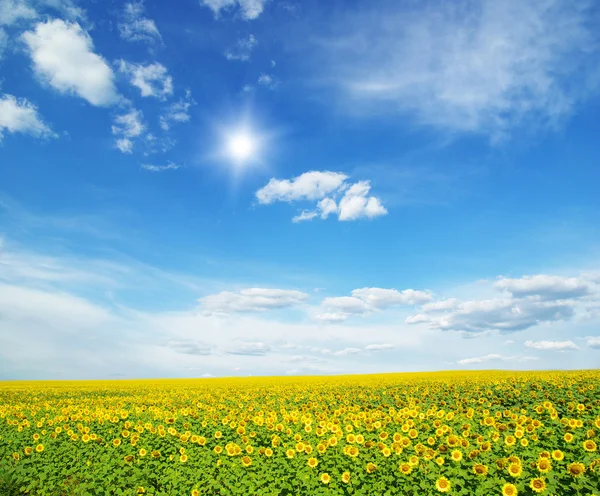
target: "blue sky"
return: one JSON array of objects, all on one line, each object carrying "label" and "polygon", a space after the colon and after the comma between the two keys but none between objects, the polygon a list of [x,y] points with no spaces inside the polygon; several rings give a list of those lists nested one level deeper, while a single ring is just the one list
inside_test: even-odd
[{"label": "blue sky", "polygon": [[89,2],[69,0],[0,0],[0,379],[160,377],[358,373],[481,368],[533,369],[594,368],[600,366],[600,207],[597,135],[600,106],[599,3],[560,0],[327,2],[275,0],[183,0],[174,7],[161,2]]}]

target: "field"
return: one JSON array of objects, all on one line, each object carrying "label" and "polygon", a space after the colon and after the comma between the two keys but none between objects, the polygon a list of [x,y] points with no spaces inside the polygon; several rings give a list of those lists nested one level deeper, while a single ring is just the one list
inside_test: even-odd
[{"label": "field", "polygon": [[600,495],[600,371],[518,373],[491,371],[330,377],[112,381],[108,382],[0,382],[0,495],[124,495],[147,494],[179,496],[218,495],[473,495]]}]

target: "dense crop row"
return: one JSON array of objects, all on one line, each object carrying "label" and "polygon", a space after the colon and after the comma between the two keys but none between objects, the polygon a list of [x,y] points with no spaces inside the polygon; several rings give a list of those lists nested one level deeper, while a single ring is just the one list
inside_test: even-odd
[{"label": "dense crop row", "polygon": [[287,378],[41,383],[0,383],[0,494],[66,495],[71,494],[104,495],[155,494],[176,496],[221,495],[469,495],[600,495],[600,371],[583,372],[406,374],[325,378]]}]

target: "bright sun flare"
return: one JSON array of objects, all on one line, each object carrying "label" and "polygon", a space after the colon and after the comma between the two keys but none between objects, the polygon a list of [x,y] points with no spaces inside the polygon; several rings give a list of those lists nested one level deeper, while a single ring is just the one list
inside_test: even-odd
[{"label": "bright sun flare", "polygon": [[240,132],[233,135],[228,139],[227,146],[228,152],[233,159],[237,161],[245,161],[251,158],[256,150],[256,143],[252,136],[245,132]]}]

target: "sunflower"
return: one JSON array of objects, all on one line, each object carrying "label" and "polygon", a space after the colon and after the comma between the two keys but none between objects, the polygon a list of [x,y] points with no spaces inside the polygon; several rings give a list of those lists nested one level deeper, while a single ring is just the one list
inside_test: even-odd
[{"label": "sunflower", "polygon": [[585,471],[585,465],[582,463],[575,462],[568,465],[567,469],[570,475],[574,477],[578,477],[582,475]]},{"label": "sunflower", "polygon": [[487,475],[488,471],[488,467],[487,466],[480,463],[478,463],[473,466],[473,471],[475,475],[479,476],[483,476]]},{"label": "sunflower", "polygon": [[346,483],[346,484],[350,482],[351,476],[352,475],[348,472],[344,472],[342,475],[342,479],[341,477],[342,482]]},{"label": "sunflower", "polygon": [[134,459],[134,456],[132,455],[127,455],[124,457],[124,461],[127,463],[132,463]]},{"label": "sunflower", "polygon": [[564,454],[561,450],[557,449],[552,451],[552,458],[557,461],[560,461],[564,459]]},{"label": "sunflower", "polygon": [[264,451],[264,455],[267,457],[271,457],[273,454],[273,450],[270,448],[266,448]]},{"label": "sunflower", "polygon": [[518,491],[516,486],[515,485],[510,483],[506,483],[502,488],[502,496],[516,496],[518,495]]},{"label": "sunflower", "polygon": [[538,461],[536,465],[539,471],[543,473],[545,473],[551,470],[552,469],[552,465],[549,459],[545,458],[543,458]]},{"label": "sunflower", "polygon": [[594,452],[597,450],[597,446],[595,442],[593,440],[589,439],[585,441],[584,440],[583,446],[584,450],[588,452]]},{"label": "sunflower", "polygon": [[24,451],[25,455],[31,455],[33,451],[33,448],[29,447],[25,447],[27,448],[24,448]]},{"label": "sunflower", "polygon": [[144,448],[141,448],[139,451],[139,455],[142,457],[146,456],[147,452]]},{"label": "sunflower", "polygon": [[191,491],[191,496],[200,496],[200,492],[196,489],[195,489]]},{"label": "sunflower", "polygon": [[160,451],[157,450],[153,450],[151,453],[152,458],[153,458],[157,459],[161,457],[161,455]]},{"label": "sunflower", "polygon": [[371,474],[371,473],[375,472],[375,471],[377,467],[374,463],[369,462],[368,464],[367,462],[366,469],[367,473]]},{"label": "sunflower", "polygon": [[179,461],[182,463],[184,463],[188,461],[188,456],[185,454],[181,454],[183,455],[180,455]]},{"label": "sunflower", "polygon": [[118,438],[117,438],[113,440],[112,443],[114,447],[118,447],[121,443],[121,440]]},{"label": "sunflower", "polygon": [[316,458],[312,457],[308,460],[307,464],[309,467],[314,468],[318,465],[318,461]]},{"label": "sunflower", "polygon": [[327,473],[323,473],[322,475],[321,473],[320,481],[324,484],[329,484],[329,483],[331,480],[331,478],[329,474]]},{"label": "sunflower", "polygon": [[252,463],[252,459],[248,456],[244,456],[243,458],[242,456],[241,462],[244,467],[247,467],[251,465]]},{"label": "sunflower", "polygon": [[511,463],[508,468],[508,473],[513,477],[519,477],[522,473],[522,468],[520,464],[515,463]]},{"label": "sunflower", "polygon": [[451,483],[450,482],[447,478],[443,477],[441,477],[436,481],[436,485],[435,486],[437,491],[442,492],[446,492],[450,491],[451,487]]},{"label": "sunflower", "polygon": [[543,478],[535,478],[530,481],[530,486],[533,491],[537,493],[539,493],[543,492],[546,488],[546,484]]},{"label": "sunflower", "polygon": [[35,449],[36,451],[36,452],[40,453],[44,451],[44,445],[42,444],[38,444]]},{"label": "sunflower", "polygon": [[409,475],[412,471],[413,470],[411,465],[408,463],[403,463],[399,465],[399,469],[401,473],[402,473],[405,475]]},{"label": "sunflower", "polygon": [[514,436],[510,435],[506,437],[504,441],[507,446],[512,446],[516,443],[516,439]]},{"label": "sunflower", "polygon": [[286,452],[286,456],[291,459],[292,458],[294,458],[295,454],[296,453],[294,449],[288,449]]},{"label": "sunflower", "polygon": [[453,450],[451,453],[451,457],[454,462],[459,462],[463,459],[463,455],[461,451],[459,450]]},{"label": "sunflower", "polygon": [[569,443],[573,441],[574,437],[572,433],[566,433],[563,438],[564,438],[565,441]]}]

